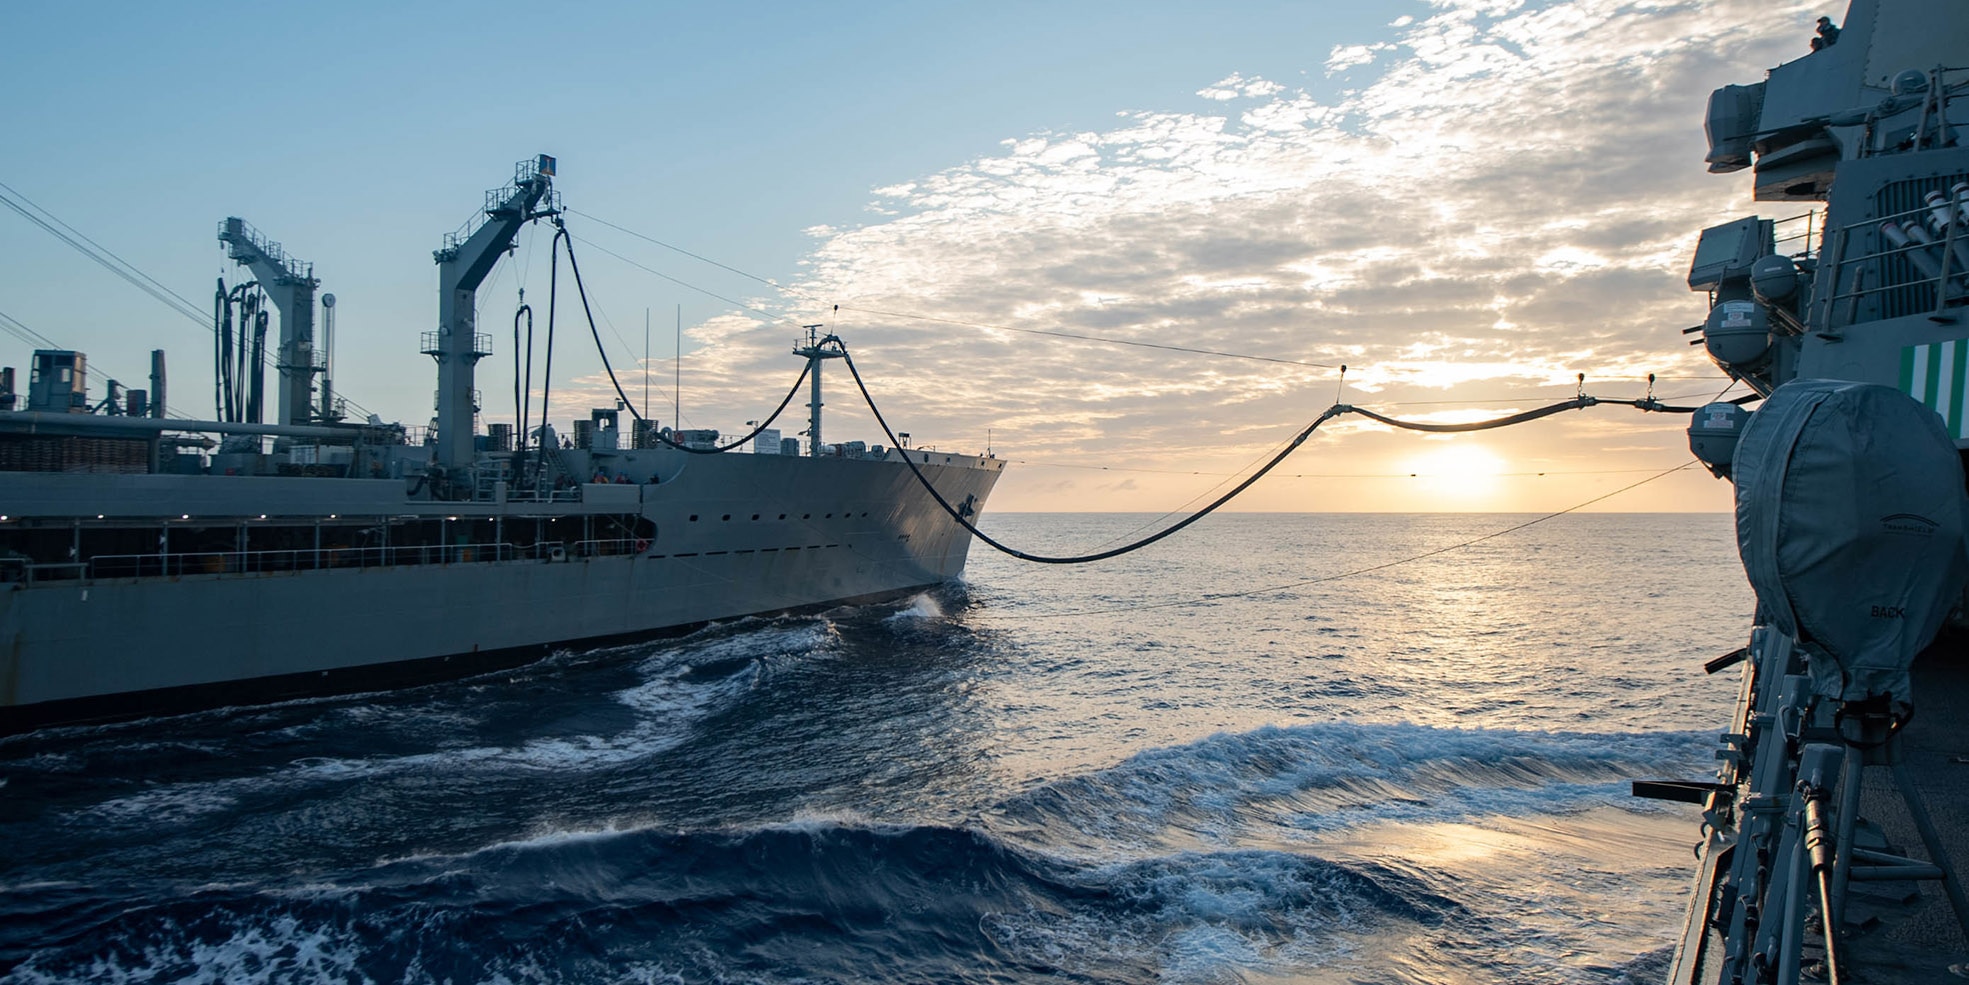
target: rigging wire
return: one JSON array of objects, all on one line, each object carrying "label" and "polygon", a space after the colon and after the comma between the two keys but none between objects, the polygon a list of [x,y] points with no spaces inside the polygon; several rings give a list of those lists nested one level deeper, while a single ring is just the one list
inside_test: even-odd
[{"label": "rigging wire", "polygon": [[12,187],[0,181],[0,189],[8,194],[0,196],[0,203],[6,206],[83,255],[188,319],[208,328],[201,308],[154,279],[121,257],[74,228]]},{"label": "rigging wire", "polygon": [[[1122,546],[1088,554],[1064,556],[1038,555],[1012,548],[982,532],[941,494],[906,453],[901,457],[916,478],[946,514],[975,537],[1002,553],[1032,562],[1054,564],[1079,564],[1107,559],[1149,546],[1191,525],[1226,504],[1277,466],[1327,421],[1347,413],[1357,413],[1399,428],[1436,433],[1479,431],[1521,424],[1564,411],[1604,404],[1631,406],[1648,412],[1693,413],[1697,408],[1668,407],[1651,398],[1627,400],[1593,398],[1582,391],[1574,398],[1533,410],[1485,421],[1446,425],[1401,420],[1342,403],[1334,404],[1297,433],[1283,449],[1235,487],[1206,506],[1155,533]],[[874,418],[894,444],[900,444],[871,395],[844,343],[842,349],[844,360]]]},{"label": "rigging wire", "polygon": [[[612,367],[597,327],[573,249],[573,239],[557,217],[556,225],[562,227],[556,238],[567,237],[570,266],[597,351],[610,382],[622,404],[637,422],[646,420],[623,389]],[[756,425],[753,431],[729,443],[706,449],[694,448],[659,432],[655,435],[661,442],[673,448],[693,454],[719,454],[744,446],[770,427],[785,410],[811,371],[811,362],[801,372],[793,385],[771,415]],[[553,297],[550,291],[549,344],[549,360],[551,355]],[[545,400],[543,396],[543,424],[545,420]]]},{"label": "rigging wire", "polygon": [[4,312],[0,312],[0,329],[33,346],[46,349],[62,349],[63,347]]},{"label": "rigging wire", "polygon": [[[1323,369],[1337,368],[1336,364],[1315,362],[1058,331],[985,324],[954,319],[843,304],[838,306],[839,310],[984,330],[1010,332],[1213,356]],[[634,237],[767,286],[781,293],[815,303],[825,303],[824,299],[807,292],[784,285],[577,210],[567,210]],[[650,268],[584,239],[585,243],[665,280],[778,321],[782,317],[754,306],[723,296]]]},{"label": "rigging wire", "polygon": [[784,286],[770,279],[759,276],[624,227],[576,209],[566,209],[570,212],[631,236],[770,287],[777,291],[802,297],[817,302],[821,300],[796,289]]},{"label": "rigging wire", "polygon": [[629,258],[583,236],[581,242],[636,268],[666,281],[757,314],[771,321],[790,321],[782,316],[754,305],[725,296],[663,273]]},{"label": "rigging wire", "polygon": [[840,305],[841,309],[876,315],[986,330],[1010,332],[1203,355],[1323,369],[1337,369],[1339,364],[1332,364],[1250,354],[1090,335],[1053,330],[1023,328],[977,323],[939,317],[846,305]]},{"label": "rigging wire", "polygon": [[1234,592],[1214,593],[1191,598],[1109,608],[1053,613],[1026,614],[1022,618],[1062,618],[1203,605],[1221,601],[1281,592],[1316,584],[1351,578],[1392,568],[1463,549],[1572,513],[1673,474],[1693,468],[1700,463],[1693,460],[1671,468],[1656,472],[1643,479],[1558,511],[1542,515],[1497,531],[1454,544],[1393,560],[1334,574],[1287,583]]},{"label": "rigging wire", "polygon": [[[1187,476],[1233,476],[1243,474],[1238,472],[1166,469],[1053,462],[1012,457],[1008,462],[1025,466],[1098,471]],[[1396,473],[1278,473],[1275,477],[1281,479],[1384,479],[1434,477],[1442,474],[1426,472],[1400,472]],[[1525,477],[1632,474],[1656,471],[1651,468],[1632,469],[1556,470],[1484,473],[1485,477]]]}]

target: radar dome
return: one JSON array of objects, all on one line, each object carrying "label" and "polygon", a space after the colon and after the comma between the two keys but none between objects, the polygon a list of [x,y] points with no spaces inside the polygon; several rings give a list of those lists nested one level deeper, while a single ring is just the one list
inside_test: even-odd
[{"label": "radar dome", "polygon": [[1755,260],[1751,267],[1751,286],[1754,293],[1759,299],[1772,303],[1788,301],[1798,292],[1798,267],[1790,258],[1778,255],[1766,255]]}]

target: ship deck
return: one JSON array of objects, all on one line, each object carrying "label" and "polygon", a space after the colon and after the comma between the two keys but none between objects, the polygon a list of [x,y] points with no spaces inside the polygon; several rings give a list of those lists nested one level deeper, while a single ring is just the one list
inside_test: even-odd
[{"label": "ship deck", "polygon": [[[1916,713],[1903,732],[1902,754],[1956,873],[1969,873],[1969,730],[1969,634],[1956,633],[1925,652],[1913,667]],[[1969,981],[1969,975],[1951,974],[1951,966],[1969,963],[1969,940],[1965,940],[1943,887],[1935,881],[1911,883],[1854,884],[1848,896],[1843,980],[1879,983]],[[1881,826],[1893,848],[1917,858],[1927,858],[1923,843],[1886,768],[1868,768],[1860,814]],[[1855,919],[1869,925],[1854,929]]]}]

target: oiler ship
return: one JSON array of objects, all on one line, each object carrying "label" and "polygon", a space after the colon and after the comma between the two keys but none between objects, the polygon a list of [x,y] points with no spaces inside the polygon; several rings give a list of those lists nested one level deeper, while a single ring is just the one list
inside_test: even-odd
[{"label": "oiler ship", "polygon": [[1698,410],[1689,431],[1696,456],[1735,485],[1738,548],[1759,604],[1747,646],[1709,662],[1708,671],[1739,673],[1737,710],[1715,751],[1719,772],[1698,782],[1636,784],[1636,793],[1700,803],[1704,819],[1686,921],[1667,976],[1670,983],[1929,982],[1969,980],[1969,903],[1960,881],[1969,821],[1969,651],[1962,626],[1965,516],[1963,449],[1969,446],[1969,91],[1969,5],[1931,0],[1855,0],[1842,23],[1823,17],[1803,56],[1769,70],[1763,81],[1717,89],[1707,107],[1710,172],[1749,172],[1756,201],[1797,204],[1777,219],[1751,216],[1701,231],[1688,282],[1711,303],[1694,343],[1762,401],[1755,411],[1722,402]]},{"label": "oiler ship", "polygon": [[[487,193],[483,213],[433,254],[441,278],[438,328],[423,335],[421,350],[438,364],[434,427],[347,421],[314,334],[317,311],[330,337],[334,307],[311,270],[237,217],[219,224],[219,241],[257,281],[216,293],[215,420],[180,419],[167,414],[163,353],[155,353],[149,390],[110,391],[92,404],[85,355],[65,350],[35,351],[23,394],[11,369],[0,375],[0,732],[421,683],[527,662],[560,648],[629,640],[735,617],[898,597],[954,577],[964,566],[971,534],[952,517],[980,512],[1005,464],[990,456],[823,440],[821,370],[846,347],[811,327],[792,352],[807,360],[807,442],[764,429],[722,446],[715,431],[660,428],[654,420],[621,421],[622,405],[593,411],[562,436],[529,408],[515,424],[481,425],[475,369],[492,347],[475,323],[476,290],[525,225],[559,217],[554,160],[544,155],[517,165],[513,182]],[[272,423],[264,422],[263,363],[277,371]],[[267,320],[279,318],[277,345],[266,346]]]}]

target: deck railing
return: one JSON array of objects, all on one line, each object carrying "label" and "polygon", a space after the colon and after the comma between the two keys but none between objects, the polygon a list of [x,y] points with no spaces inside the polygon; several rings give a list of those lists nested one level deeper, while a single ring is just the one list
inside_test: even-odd
[{"label": "deck railing", "polygon": [[493,543],[210,552],[179,552],[96,556],[80,562],[34,563],[18,558],[0,559],[0,583],[23,582],[31,584],[44,582],[199,575],[250,575],[328,569],[467,564],[518,561],[554,562],[640,554],[649,548],[648,540],[621,538],[527,544]]}]

